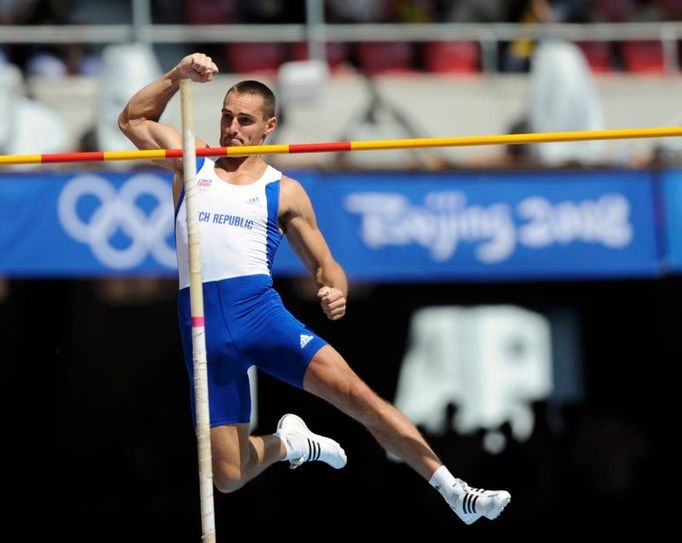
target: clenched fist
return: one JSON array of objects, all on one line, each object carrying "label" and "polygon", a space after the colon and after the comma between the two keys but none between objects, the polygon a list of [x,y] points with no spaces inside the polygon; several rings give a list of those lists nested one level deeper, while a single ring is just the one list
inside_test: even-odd
[{"label": "clenched fist", "polygon": [[207,82],[212,80],[214,75],[219,72],[216,65],[209,56],[201,53],[193,53],[183,58],[176,67],[182,78],[190,78],[194,82]]},{"label": "clenched fist", "polygon": [[340,289],[332,288],[334,287],[323,286],[318,291],[317,295],[320,300],[321,306],[323,311],[328,318],[332,320],[337,320],[343,317],[346,311],[346,299],[344,294]]}]

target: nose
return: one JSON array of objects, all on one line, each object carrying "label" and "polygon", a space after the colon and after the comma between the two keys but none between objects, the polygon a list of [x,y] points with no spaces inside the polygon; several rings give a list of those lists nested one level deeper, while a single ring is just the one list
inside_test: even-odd
[{"label": "nose", "polygon": [[238,131],[238,122],[236,118],[233,118],[230,122],[230,123],[226,125],[226,131],[232,133],[234,133]]}]

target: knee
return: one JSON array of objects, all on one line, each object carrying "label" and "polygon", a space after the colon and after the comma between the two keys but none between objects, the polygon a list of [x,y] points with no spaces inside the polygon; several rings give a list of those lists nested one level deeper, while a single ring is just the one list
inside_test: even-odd
[{"label": "knee", "polygon": [[243,487],[246,482],[244,475],[244,470],[241,465],[229,461],[213,460],[213,482],[216,489],[221,493],[231,493]]}]

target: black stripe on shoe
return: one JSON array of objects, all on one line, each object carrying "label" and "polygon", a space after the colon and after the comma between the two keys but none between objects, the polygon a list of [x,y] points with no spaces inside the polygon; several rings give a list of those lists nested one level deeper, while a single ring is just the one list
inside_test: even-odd
[{"label": "black stripe on shoe", "polygon": [[476,513],[475,506],[478,498],[479,497],[471,493],[467,493],[464,498],[463,503],[463,509],[466,514],[472,514]]}]

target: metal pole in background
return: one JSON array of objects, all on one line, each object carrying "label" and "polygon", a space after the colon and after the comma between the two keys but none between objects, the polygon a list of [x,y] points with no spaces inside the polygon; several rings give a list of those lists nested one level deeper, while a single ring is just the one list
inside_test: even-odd
[{"label": "metal pole in background", "polygon": [[306,0],[306,29],[308,45],[308,53],[310,59],[326,62],[326,41],[324,28],[325,20],[323,0]]},{"label": "metal pole in background", "polygon": [[133,0],[132,5],[132,27],[133,41],[137,43],[146,43],[150,42],[151,9],[149,0]]}]

